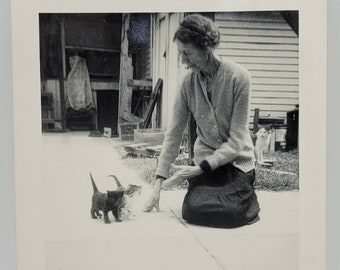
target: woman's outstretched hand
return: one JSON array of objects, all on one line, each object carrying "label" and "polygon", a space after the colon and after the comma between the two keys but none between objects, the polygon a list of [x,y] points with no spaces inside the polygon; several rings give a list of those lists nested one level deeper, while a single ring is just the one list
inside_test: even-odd
[{"label": "woman's outstretched hand", "polygon": [[160,191],[163,189],[167,189],[175,185],[181,184],[183,182],[187,179],[198,175],[204,172],[203,171],[199,166],[174,165],[172,163],[172,167],[175,171],[175,173],[169,178],[165,180],[160,179],[156,179],[153,192],[143,208],[144,213],[145,212],[149,212],[153,210],[155,207],[156,211],[160,211],[159,205],[160,197]]},{"label": "woman's outstretched hand", "polygon": [[144,212],[149,212],[153,210],[154,207],[158,213],[160,210],[159,205],[161,186],[162,180],[160,179],[156,179],[153,192],[149,199],[144,206],[143,209]]}]

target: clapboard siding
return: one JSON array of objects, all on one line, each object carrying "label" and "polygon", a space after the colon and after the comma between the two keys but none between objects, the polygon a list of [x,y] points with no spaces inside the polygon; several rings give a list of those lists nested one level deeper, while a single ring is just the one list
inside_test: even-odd
[{"label": "clapboard siding", "polygon": [[265,78],[260,78],[253,76],[252,77],[252,83],[255,84],[275,85],[298,85],[298,79],[284,78],[269,78],[271,77]]},{"label": "clapboard siding", "polygon": [[237,62],[244,67],[251,73],[252,79],[252,86],[250,112],[249,119],[250,127],[252,127],[255,108],[260,108],[260,118],[276,118],[285,119],[287,112],[294,109],[295,105],[299,103],[299,38],[279,12],[236,12],[234,13],[215,13],[215,21],[220,29],[221,37],[221,44],[215,52],[223,58]]},{"label": "clapboard siding", "polygon": [[281,71],[264,71],[252,70],[251,73],[253,77],[264,77],[281,78],[298,78],[298,74],[297,72]]},{"label": "clapboard siding", "polygon": [[221,12],[222,13],[218,12],[219,13],[215,13],[215,20],[219,21],[221,20],[226,21],[230,20],[231,21],[236,21],[253,22],[257,22],[278,23],[286,23],[286,22],[279,12],[227,12],[229,13]]},{"label": "clapboard siding", "polygon": [[241,64],[247,64],[251,63],[256,64],[277,64],[286,65],[284,64],[291,65],[298,65],[298,58],[280,58],[260,57],[255,57],[237,56],[225,55],[221,55],[221,57],[225,57],[233,61],[237,62]]},{"label": "clapboard siding", "polygon": [[234,28],[226,28],[228,27],[222,28],[220,26],[220,31],[221,35],[242,36],[251,36],[272,37],[283,37],[296,39],[296,34],[290,30],[286,30],[268,29],[254,29]]},{"label": "clapboard siding", "polygon": [[240,35],[242,36],[234,35],[225,35],[221,36],[221,42],[238,42],[251,43],[255,43],[262,44],[260,43],[271,44],[293,44],[297,45],[298,43],[298,38],[288,37],[280,37],[260,36],[250,36]]},{"label": "clapboard siding", "polygon": [[283,91],[287,92],[291,91],[294,92],[298,92],[298,85],[272,85],[256,84],[252,83],[252,90],[271,91]]},{"label": "clapboard siding", "polygon": [[265,22],[245,21],[237,20],[239,21],[229,20],[218,19],[214,20],[218,23],[220,29],[226,28],[230,28],[251,29],[266,29],[287,30],[291,30],[291,27],[285,22],[269,22],[271,23]]},{"label": "clapboard siding", "polygon": [[246,57],[250,56],[253,57],[260,57],[279,58],[298,58],[298,52],[296,51],[292,51],[272,50],[248,50],[230,49],[226,49],[222,48],[216,50],[217,54],[221,55],[236,56]]},{"label": "clapboard siding", "polygon": [[284,98],[291,99],[295,100],[299,98],[299,94],[296,90],[296,92],[280,91],[262,91],[260,90],[256,91],[254,89],[251,93],[251,97],[254,99],[255,98],[277,98]]},{"label": "clapboard siding", "polygon": [[250,50],[256,50],[263,51],[268,50],[272,51],[274,50],[289,51],[298,52],[298,45],[294,44],[283,44],[285,45],[279,44],[267,44],[261,43],[263,44],[249,43],[227,42],[224,42],[223,45],[223,49],[231,49]]},{"label": "clapboard siding", "polygon": [[250,107],[252,110],[256,108],[259,108],[264,111],[271,111],[282,112],[286,112],[294,109],[296,107],[293,105],[281,104],[280,106],[276,104],[263,104],[251,103]]},{"label": "clapboard siding", "polygon": [[260,64],[244,63],[241,65],[247,69],[247,70],[252,71],[269,71],[267,72],[274,71],[282,71],[280,72],[289,71],[298,71],[299,68],[298,65],[289,65],[271,64],[273,65],[267,64],[266,65]]},{"label": "clapboard siding", "polygon": [[255,95],[252,95],[252,104],[257,105],[291,105],[295,106],[296,102],[296,98],[284,97],[259,97]]}]

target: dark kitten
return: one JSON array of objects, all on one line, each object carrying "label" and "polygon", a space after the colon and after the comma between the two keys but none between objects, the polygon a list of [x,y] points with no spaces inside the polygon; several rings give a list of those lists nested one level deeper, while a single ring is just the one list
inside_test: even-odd
[{"label": "dark kitten", "polygon": [[90,176],[93,188],[92,204],[91,211],[91,216],[93,219],[97,219],[98,217],[102,217],[99,211],[103,212],[104,218],[104,222],[108,224],[110,223],[109,216],[108,218],[108,214],[111,210],[117,222],[121,222],[120,216],[119,211],[120,213],[120,206],[121,208],[124,193],[125,192],[121,190],[109,191],[106,193],[99,192],[97,187],[94,181],[91,173],[90,172]]},{"label": "dark kitten", "polygon": [[124,188],[118,179],[115,175],[109,175],[109,177],[113,177],[115,180],[118,187],[117,191],[118,190],[120,190],[124,191],[124,195],[122,200],[122,204],[120,208],[120,212],[125,218],[130,219],[134,218],[134,214],[132,208],[135,199],[141,194],[142,186],[131,184],[129,184],[127,188]]}]

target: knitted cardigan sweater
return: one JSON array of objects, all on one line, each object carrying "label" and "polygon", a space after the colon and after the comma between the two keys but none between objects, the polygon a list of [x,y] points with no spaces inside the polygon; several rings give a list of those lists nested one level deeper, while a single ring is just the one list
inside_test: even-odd
[{"label": "knitted cardigan sweater", "polygon": [[[194,147],[194,161],[195,163],[213,170],[225,164],[230,163],[244,172],[254,169],[254,150],[248,126],[248,122],[250,94],[250,76],[248,72],[240,66],[230,61],[222,60],[214,78],[210,84],[210,89],[206,89],[206,79],[201,73],[189,72],[185,77],[176,96],[172,119],[166,133],[156,172],[157,175],[168,178],[170,166],[177,156],[183,133],[190,113],[193,115],[197,125],[197,137]],[[211,98],[208,97],[208,92],[211,92]]]}]

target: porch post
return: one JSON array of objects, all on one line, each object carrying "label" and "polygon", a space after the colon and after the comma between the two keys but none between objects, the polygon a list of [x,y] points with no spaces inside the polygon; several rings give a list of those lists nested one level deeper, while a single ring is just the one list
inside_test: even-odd
[{"label": "porch post", "polygon": [[133,116],[131,112],[132,92],[133,88],[128,83],[133,77],[133,73],[132,58],[129,54],[129,40],[128,36],[130,24],[130,14],[123,14],[122,19],[121,47],[120,54],[120,66],[119,89],[119,108],[118,112],[119,120],[118,118],[119,123],[123,121],[132,122],[136,121],[136,117]]}]

